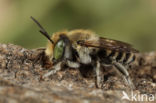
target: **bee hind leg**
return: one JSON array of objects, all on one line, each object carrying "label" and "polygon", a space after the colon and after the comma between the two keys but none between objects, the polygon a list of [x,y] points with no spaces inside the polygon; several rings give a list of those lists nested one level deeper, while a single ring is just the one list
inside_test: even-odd
[{"label": "bee hind leg", "polygon": [[102,70],[101,69],[101,65],[99,61],[97,61],[95,69],[96,73],[96,84],[97,88],[102,88],[104,80],[104,76]]},{"label": "bee hind leg", "polygon": [[113,62],[113,63],[116,68],[122,75],[127,84],[130,85],[131,89],[134,89],[135,88],[133,83],[130,78],[129,74],[127,70],[122,64],[117,62]]}]

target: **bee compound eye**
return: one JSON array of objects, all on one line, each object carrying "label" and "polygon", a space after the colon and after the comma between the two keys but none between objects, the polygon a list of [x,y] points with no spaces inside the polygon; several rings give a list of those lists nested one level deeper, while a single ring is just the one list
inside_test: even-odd
[{"label": "bee compound eye", "polygon": [[54,58],[57,60],[61,58],[63,56],[65,43],[63,42],[65,41],[61,40],[57,42],[54,48]]}]

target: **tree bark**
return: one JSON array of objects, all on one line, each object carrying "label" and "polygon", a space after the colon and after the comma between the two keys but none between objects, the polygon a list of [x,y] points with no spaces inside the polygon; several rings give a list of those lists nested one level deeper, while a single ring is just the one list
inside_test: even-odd
[{"label": "tree bark", "polygon": [[[116,73],[113,68],[109,68],[104,70],[104,75],[105,81],[102,89],[97,89],[95,86],[95,78],[86,78],[81,75],[78,69],[73,69],[67,68],[46,79],[42,79],[42,75],[50,70],[51,64],[48,63],[43,50],[39,50],[35,49],[33,50],[29,50],[19,46],[11,44],[0,44],[0,99],[0,103],[49,103],[53,102],[68,103],[81,103],[85,102],[90,103],[120,103],[124,102],[125,103],[132,103],[132,101],[126,100],[122,100],[123,92],[130,93],[132,92],[130,88],[124,82]],[[156,94],[156,51],[146,53],[139,53],[137,59],[135,63],[131,65],[131,69],[129,69],[130,75],[136,87],[136,89],[132,91],[137,94]],[[152,102],[154,103],[156,102],[156,99],[155,101]]]}]

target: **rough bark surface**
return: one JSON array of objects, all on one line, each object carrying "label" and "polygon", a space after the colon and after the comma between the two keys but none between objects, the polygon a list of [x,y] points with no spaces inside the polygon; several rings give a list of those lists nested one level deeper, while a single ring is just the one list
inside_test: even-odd
[{"label": "rough bark surface", "polygon": [[[117,103],[132,103],[132,101],[126,100],[122,100],[123,92],[124,90],[127,94],[131,95],[132,92],[139,95],[144,94],[154,94],[155,96],[153,103],[156,103],[156,52],[142,53],[138,54],[138,58],[136,63],[132,65],[132,69],[129,69],[130,75],[135,85],[136,89],[132,91],[125,83],[122,78],[117,75],[116,71],[112,68],[108,68],[104,70],[105,76],[105,81],[102,89],[97,89],[95,86],[95,82],[94,78],[86,78],[81,75],[78,69],[73,69],[67,68],[46,79],[42,79],[42,75],[49,70],[44,68],[47,64],[42,60],[47,60],[38,58],[43,54],[43,50],[30,50],[11,44],[0,44],[0,103],[55,103],[53,102],[60,103]],[[152,102],[144,100],[144,101],[140,103],[152,103]],[[134,103],[136,102],[133,100]]]}]

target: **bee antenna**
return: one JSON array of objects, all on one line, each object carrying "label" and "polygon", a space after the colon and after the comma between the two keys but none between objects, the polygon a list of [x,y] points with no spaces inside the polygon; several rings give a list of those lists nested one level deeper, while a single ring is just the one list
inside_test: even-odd
[{"label": "bee antenna", "polygon": [[30,18],[38,25],[40,29],[39,32],[45,36],[53,45],[54,43],[52,39],[51,39],[49,35],[46,31],[36,19],[31,16]]}]

